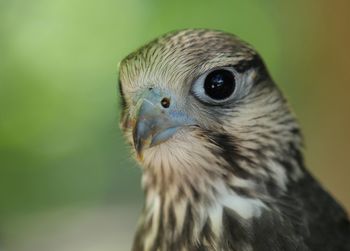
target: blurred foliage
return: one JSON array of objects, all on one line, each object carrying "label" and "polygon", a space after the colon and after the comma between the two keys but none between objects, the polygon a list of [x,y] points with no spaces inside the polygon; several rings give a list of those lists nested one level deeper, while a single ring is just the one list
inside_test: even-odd
[{"label": "blurred foliage", "polygon": [[[326,56],[338,58],[346,52],[349,56],[348,42],[339,47],[335,45],[331,56],[323,51],[328,45],[326,41],[347,39],[348,32],[331,28],[341,26],[344,20],[338,22],[339,15],[332,13],[326,1],[297,1],[291,2],[265,1],[188,1],[132,0],[128,1],[38,0],[31,1],[15,0],[1,0],[0,8],[0,217],[64,206],[71,204],[125,203],[129,201],[140,201],[142,194],[139,187],[140,171],[131,159],[118,127],[119,112],[117,86],[117,63],[129,53],[153,38],[170,30],[192,27],[200,27],[220,29],[234,33],[255,46],[264,58],[275,79],[290,99],[305,129],[310,149],[308,155],[311,169],[320,175],[342,200],[350,203],[345,195],[350,185],[337,186],[336,179],[344,176],[346,167],[344,162],[349,143],[341,141],[338,150],[334,150],[336,142],[349,136],[349,102],[342,99],[346,92],[339,91],[329,102],[334,105],[336,101],[343,102],[336,110],[327,110],[335,120],[342,118],[342,123],[335,124],[323,123],[333,129],[322,129],[319,125],[327,120],[318,108],[322,109],[329,90],[327,82],[335,72],[347,75],[338,87],[333,83],[334,90],[342,90],[343,85],[349,78],[349,73],[335,67],[327,72],[322,63]],[[350,4],[338,5],[333,3],[332,8],[348,15],[343,9],[349,8]],[[338,159],[336,173],[333,166],[326,166]],[[350,66],[348,58],[343,58],[345,65]],[[334,176],[322,171],[328,168]],[[340,132],[334,136],[330,134],[335,130]]]}]

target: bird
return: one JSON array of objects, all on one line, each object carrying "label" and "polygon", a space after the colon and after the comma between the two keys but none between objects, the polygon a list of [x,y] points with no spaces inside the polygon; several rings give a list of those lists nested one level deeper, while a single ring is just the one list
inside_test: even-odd
[{"label": "bird", "polygon": [[120,127],[134,157],[142,171],[142,187],[145,198],[132,246],[132,251],[336,251],[350,251],[350,227],[349,218],[345,210],[307,169],[304,163],[304,142],[300,126],[285,97],[270,75],[262,58],[252,46],[235,35],[223,31],[208,29],[185,29],[168,32],[133,52],[120,61],[118,74],[121,110]]}]

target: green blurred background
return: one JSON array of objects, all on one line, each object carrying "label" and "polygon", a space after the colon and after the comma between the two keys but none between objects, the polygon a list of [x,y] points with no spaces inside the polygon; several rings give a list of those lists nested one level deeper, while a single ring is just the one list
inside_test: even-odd
[{"label": "green blurred background", "polygon": [[304,130],[306,141],[306,155],[308,167],[345,206],[350,209],[349,156],[350,140],[350,47],[350,2],[318,0],[300,1],[236,1],[232,0],[218,1],[103,0],[99,1],[83,0],[31,0],[0,0],[0,250],[11,251],[68,251],[72,250],[97,251],[128,250],[142,201],[142,193],[140,189],[140,171],[131,159],[118,127],[119,111],[117,89],[117,64],[124,56],[151,39],[170,30],[193,27],[215,28],[235,33],[256,47],[264,58],[275,80],[287,96],[297,115]]}]

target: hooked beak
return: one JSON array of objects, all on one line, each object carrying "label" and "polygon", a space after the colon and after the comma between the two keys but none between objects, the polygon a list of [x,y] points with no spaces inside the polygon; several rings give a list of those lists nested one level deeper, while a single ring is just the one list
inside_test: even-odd
[{"label": "hooked beak", "polygon": [[166,141],[170,138],[181,128],[188,125],[193,125],[193,122],[186,113],[182,112],[178,107],[174,99],[162,91],[152,89],[146,91],[147,93],[136,102],[140,105],[135,115],[136,123],[133,129],[133,140],[135,149],[139,157],[142,158],[142,153],[145,146],[152,147]]}]

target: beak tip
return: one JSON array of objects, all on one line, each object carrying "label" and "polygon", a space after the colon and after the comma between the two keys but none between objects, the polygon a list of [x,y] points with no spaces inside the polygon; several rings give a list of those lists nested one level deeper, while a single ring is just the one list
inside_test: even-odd
[{"label": "beak tip", "polygon": [[144,129],[142,123],[137,122],[136,125],[133,130],[133,141],[135,150],[137,154],[137,156],[141,156],[144,147],[145,141],[144,137],[145,137],[144,133]]},{"label": "beak tip", "polygon": [[143,145],[140,139],[137,139],[137,141],[134,141],[134,145],[137,155],[141,155],[143,149]]},{"label": "beak tip", "polygon": [[143,161],[143,153],[141,152],[136,151],[136,156],[139,161]]}]

